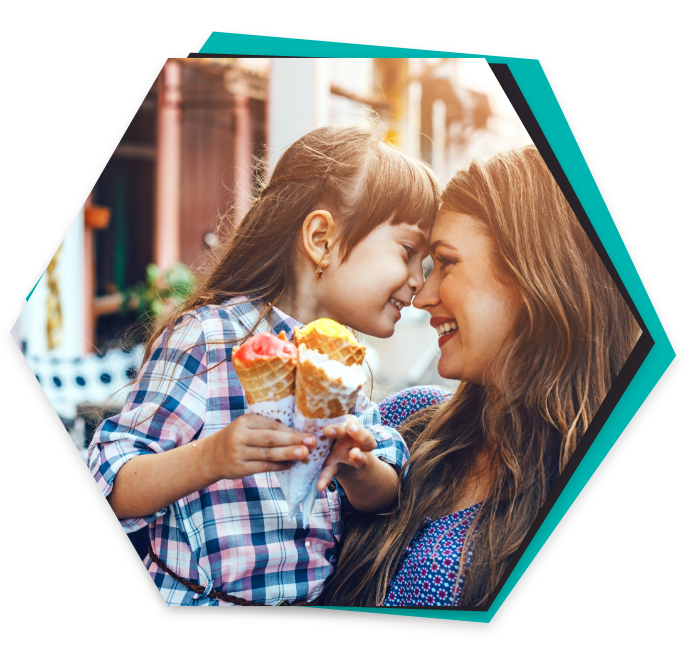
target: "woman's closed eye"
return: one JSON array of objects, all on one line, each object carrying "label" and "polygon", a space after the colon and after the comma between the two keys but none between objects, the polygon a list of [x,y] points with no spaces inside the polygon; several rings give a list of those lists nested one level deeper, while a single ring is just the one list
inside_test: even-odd
[{"label": "woman's closed eye", "polygon": [[447,256],[443,256],[439,254],[434,256],[435,262],[439,264],[440,268],[444,269],[449,266],[453,265],[457,263],[457,259],[452,258]]}]

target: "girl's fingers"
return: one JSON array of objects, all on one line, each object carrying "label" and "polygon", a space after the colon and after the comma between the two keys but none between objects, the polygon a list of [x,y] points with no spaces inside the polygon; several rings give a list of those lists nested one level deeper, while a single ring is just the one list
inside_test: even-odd
[{"label": "girl's fingers", "polygon": [[365,466],[367,462],[367,457],[361,449],[357,448],[352,448],[349,452],[348,456],[350,464],[357,468],[361,468]]},{"label": "girl's fingers", "polygon": [[316,440],[314,436],[300,433],[292,429],[285,431],[281,430],[247,429],[243,442],[248,446],[253,447],[265,447],[269,448],[276,447],[301,446],[311,448],[315,446]]},{"label": "girl's fingers", "polygon": [[299,433],[296,430],[278,421],[265,416],[248,413],[242,416],[242,417],[247,428],[253,430],[267,430],[294,433]]},{"label": "girl's fingers", "polygon": [[346,436],[346,424],[337,424],[335,425],[329,425],[324,428],[324,435],[331,439],[340,439]]},{"label": "girl's fingers", "polygon": [[277,472],[289,469],[292,463],[286,463],[267,461],[254,461],[252,462],[248,462],[244,469],[244,476],[252,475],[267,472]]},{"label": "girl's fingers", "polygon": [[309,453],[309,448],[303,445],[297,446],[296,445],[283,447],[279,446],[251,446],[246,449],[246,460],[250,462],[275,461],[293,461],[305,459]]},{"label": "girl's fingers", "polygon": [[322,471],[318,481],[317,486],[318,491],[324,491],[336,475],[338,471],[338,464],[336,463],[325,466]]}]

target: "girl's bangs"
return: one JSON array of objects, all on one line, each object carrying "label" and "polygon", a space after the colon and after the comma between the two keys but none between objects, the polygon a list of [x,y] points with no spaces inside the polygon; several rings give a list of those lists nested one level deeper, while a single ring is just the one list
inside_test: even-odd
[{"label": "girl's bangs", "polygon": [[404,224],[416,225],[426,231],[430,230],[437,213],[439,201],[439,189],[433,172],[423,163],[417,163],[389,146],[384,145],[372,164],[369,176],[367,180],[369,207],[366,217],[368,221],[367,226],[372,229],[386,221],[393,225]]}]

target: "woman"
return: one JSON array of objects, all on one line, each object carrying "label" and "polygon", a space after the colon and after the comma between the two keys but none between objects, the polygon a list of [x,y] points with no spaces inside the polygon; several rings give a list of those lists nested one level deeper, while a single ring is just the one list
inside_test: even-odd
[{"label": "woman", "polygon": [[[437,368],[442,377],[461,381],[451,399],[422,410],[401,429],[413,453],[403,472],[398,506],[391,512],[374,517],[356,516],[344,542],[337,570],[325,589],[320,603],[340,605],[473,606],[488,603],[511,560],[635,344],[640,332],[635,320],[534,145],[471,163],[447,184],[429,242],[434,268],[413,304],[428,311],[439,336],[441,355]],[[402,405],[396,396],[391,403]]]}]

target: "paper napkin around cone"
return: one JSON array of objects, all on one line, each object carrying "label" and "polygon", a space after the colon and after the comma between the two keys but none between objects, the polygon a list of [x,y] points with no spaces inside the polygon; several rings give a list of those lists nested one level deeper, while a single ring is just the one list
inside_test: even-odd
[{"label": "paper napkin around cone", "polygon": [[360,365],[349,367],[316,350],[309,350],[304,343],[299,348],[299,356],[296,373],[294,429],[314,435],[317,440],[317,445],[305,460],[296,462],[289,471],[290,494],[287,498],[289,505],[289,518],[294,519],[301,508],[304,527],[307,525],[317,493],[317,482],[324,463],[332,447],[332,442],[322,432],[327,425],[341,423],[352,408],[358,392],[367,379]]},{"label": "paper napkin around cone", "polygon": [[[258,357],[249,363],[241,360],[237,354],[240,347],[232,350],[232,362],[246,397],[249,413],[267,417],[290,427],[294,426],[295,399],[294,395],[295,385],[295,371],[298,354],[281,354],[265,357]],[[290,488],[289,471],[285,470],[276,473],[285,497],[288,498],[291,494]],[[282,331],[277,338],[283,342],[287,342],[286,334]]]}]

